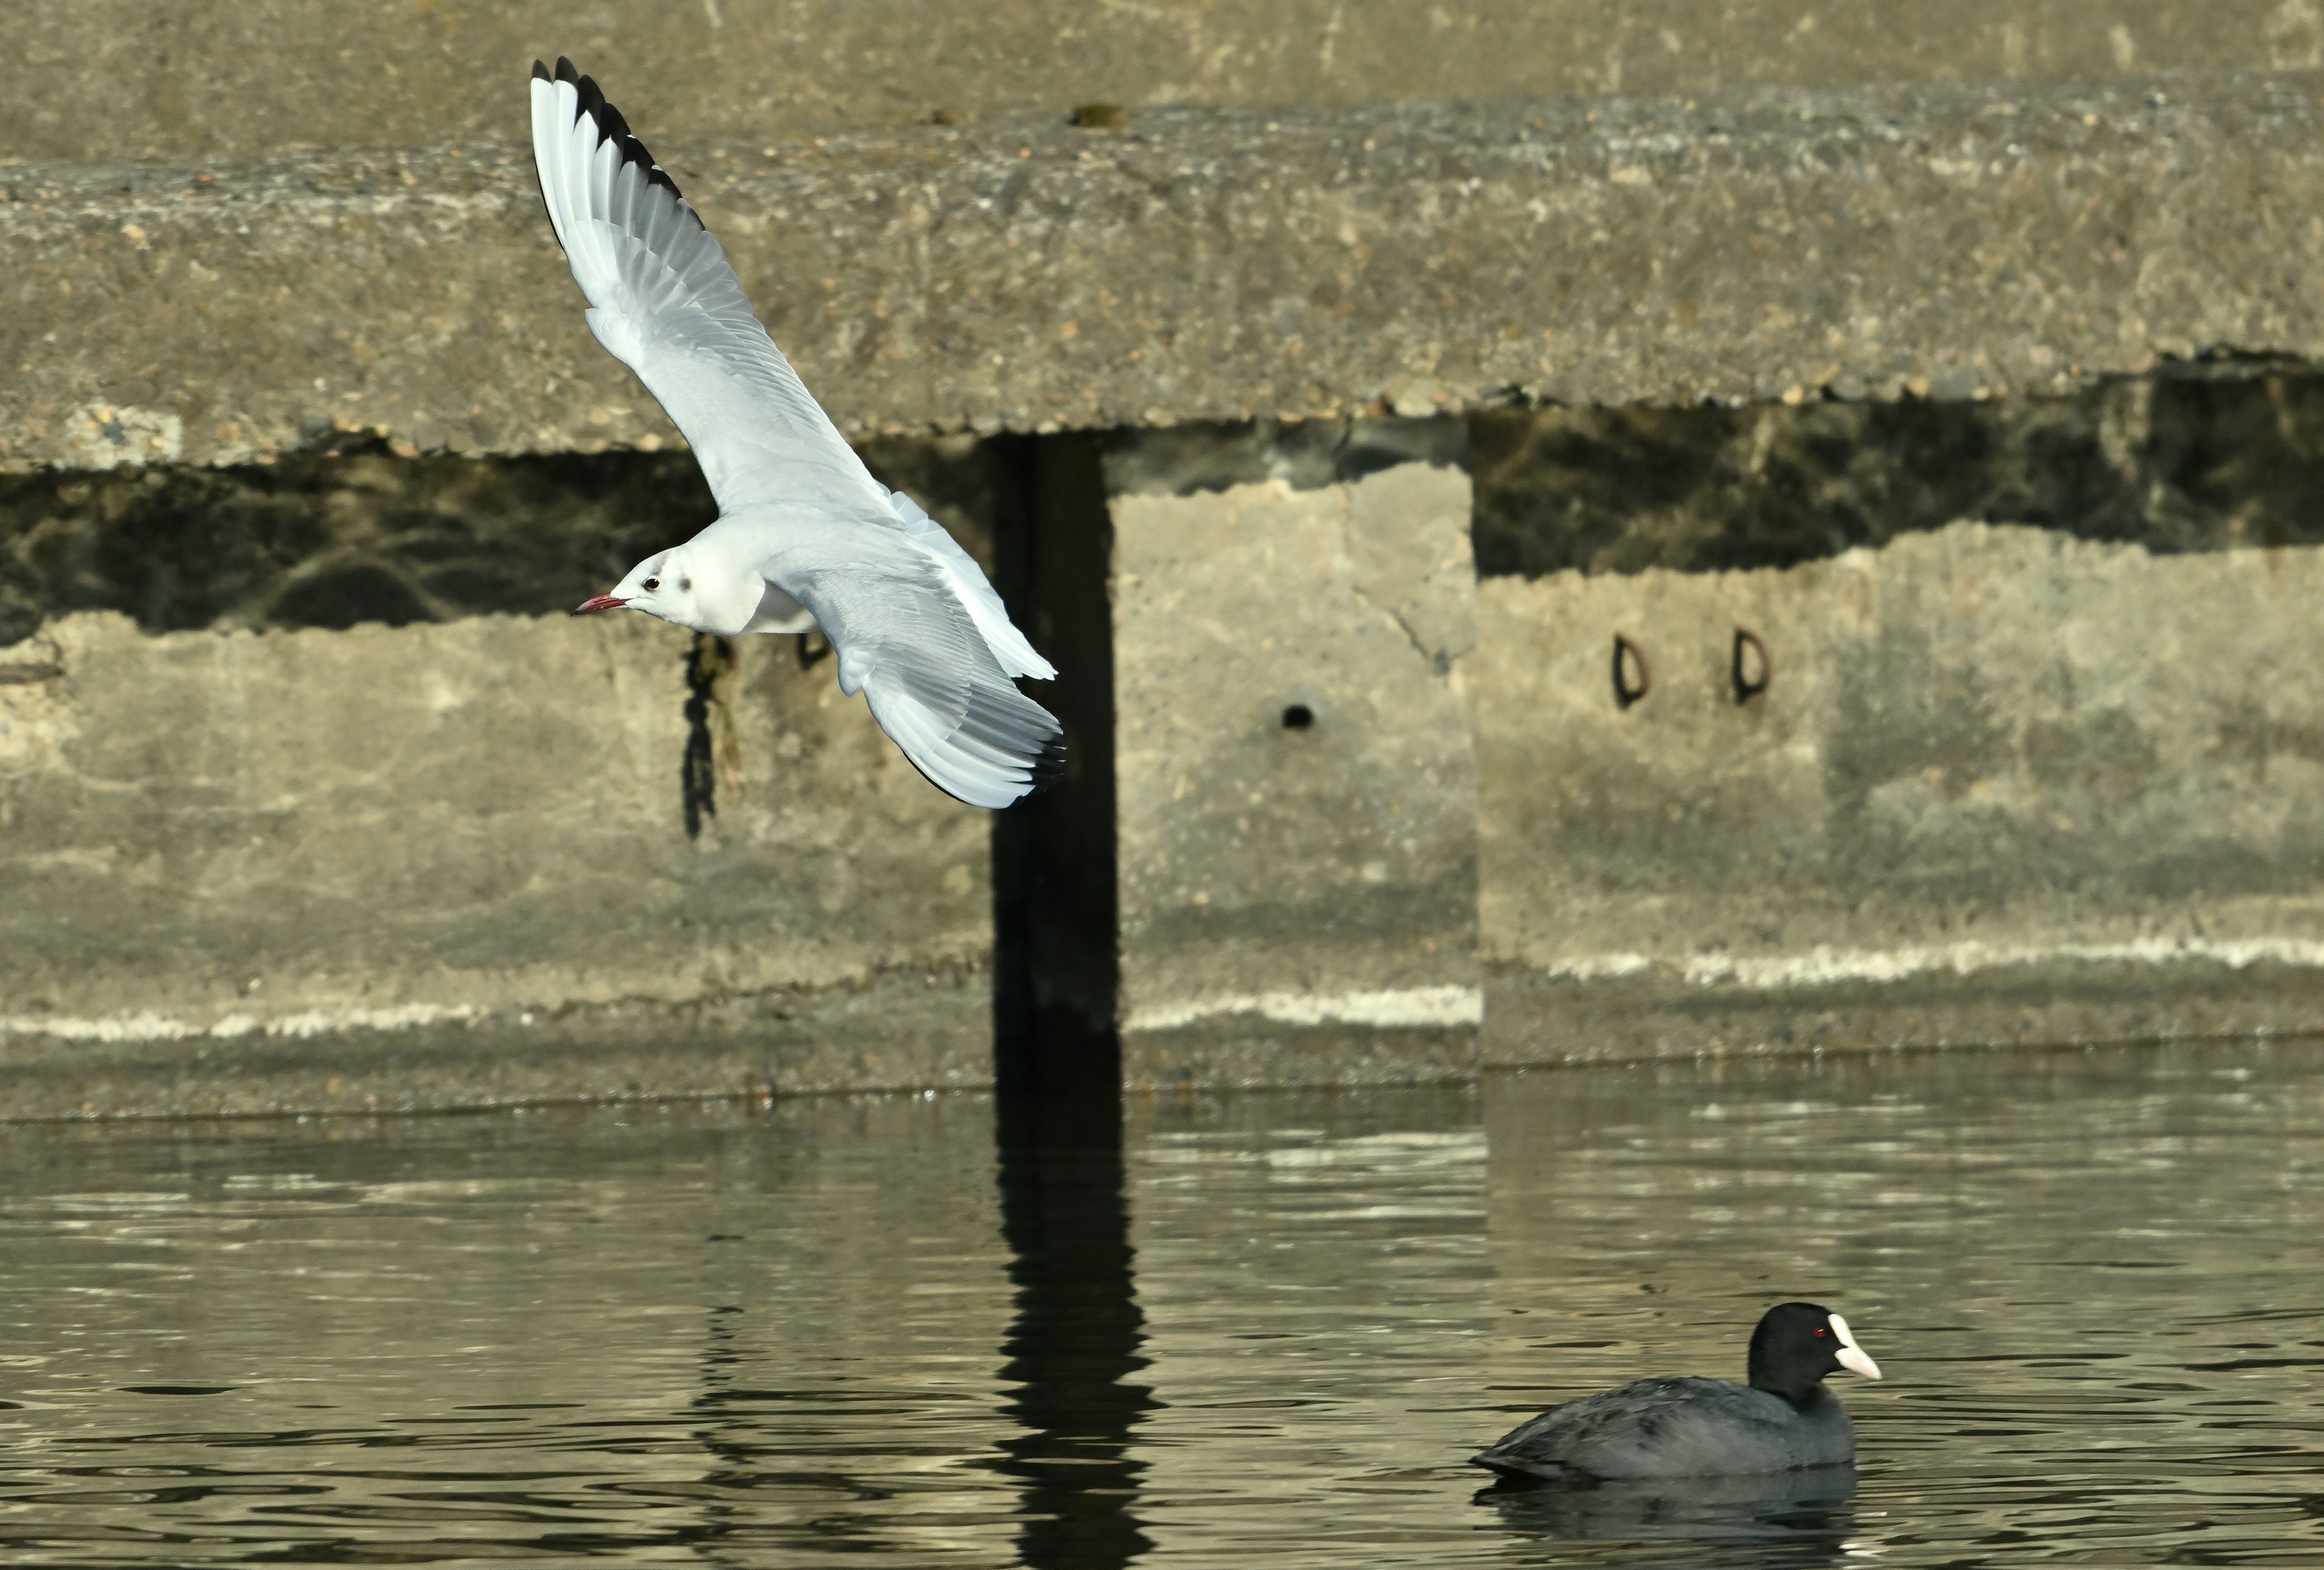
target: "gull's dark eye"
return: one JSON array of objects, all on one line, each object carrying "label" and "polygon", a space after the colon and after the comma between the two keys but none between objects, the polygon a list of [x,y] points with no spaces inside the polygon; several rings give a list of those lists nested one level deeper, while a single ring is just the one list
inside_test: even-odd
[{"label": "gull's dark eye", "polygon": [[653,591],[659,588],[659,579],[655,577],[650,577],[642,581],[641,587],[648,591]]}]

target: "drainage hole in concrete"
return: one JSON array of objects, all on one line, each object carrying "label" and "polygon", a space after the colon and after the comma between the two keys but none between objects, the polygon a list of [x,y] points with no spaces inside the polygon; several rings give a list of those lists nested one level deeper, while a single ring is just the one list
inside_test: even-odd
[{"label": "drainage hole in concrete", "polygon": [[1315,716],[1312,709],[1305,704],[1295,704],[1286,707],[1282,712],[1281,723],[1284,729],[1296,731],[1307,729],[1314,724]]}]

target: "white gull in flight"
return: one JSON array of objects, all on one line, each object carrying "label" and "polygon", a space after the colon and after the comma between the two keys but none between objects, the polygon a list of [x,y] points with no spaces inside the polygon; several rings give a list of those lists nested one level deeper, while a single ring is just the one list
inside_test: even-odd
[{"label": "white gull in flight", "polygon": [[937,787],[972,805],[1001,808],[1057,779],[1065,750],[1056,718],[1018,689],[1012,678],[1054,679],[1056,670],[1029,646],[974,560],[911,500],[874,480],[757,320],[723,249],[595,84],[560,57],[554,73],[536,61],[530,93],[536,166],[549,217],[589,306],[586,319],[600,344],[635,373],[687,438],[722,511],[719,519],[687,542],[643,559],[610,593],[587,599],[573,614],[629,607],[710,634],[823,631],[835,651],[842,691],[863,691],[873,716],[915,766]]}]

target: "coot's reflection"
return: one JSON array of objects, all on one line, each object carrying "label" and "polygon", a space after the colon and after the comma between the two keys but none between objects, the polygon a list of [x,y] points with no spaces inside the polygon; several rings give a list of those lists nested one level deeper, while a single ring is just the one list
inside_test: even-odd
[{"label": "coot's reflection", "polygon": [[1001,1471],[1023,1481],[1020,1562],[1033,1570],[1117,1570],[1150,1547],[1134,1510],[1142,1464],[1130,1457],[1130,1431],[1152,1402],[1148,1388],[1128,1381],[1142,1367],[1142,1316],[1136,1301],[1116,1094],[1044,1102],[1034,1095],[1003,1094],[999,1105],[999,1170],[1003,1235],[1010,1250],[1016,1311],[1002,1349],[1002,1379],[1019,1384],[1011,1408],[1024,1432],[1006,1444]]},{"label": "coot's reflection", "polygon": [[1852,1501],[1858,1478],[1853,1465],[1842,1465],[1768,1474],[1602,1483],[1591,1488],[1500,1483],[1480,1491],[1476,1501],[1495,1510],[1510,1529],[1528,1535],[1576,1539],[1670,1542],[1672,1563],[1697,1570],[1799,1570],[1840,1560],[1857,1528]]}]

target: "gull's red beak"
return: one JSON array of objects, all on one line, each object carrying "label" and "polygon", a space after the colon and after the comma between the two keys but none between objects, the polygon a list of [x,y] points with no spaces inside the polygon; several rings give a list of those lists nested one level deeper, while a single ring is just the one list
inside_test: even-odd
[{"label": "gull's red beak", "polygon": [[625,599],[611,595],[600,595],[585,601],[568,614],[575,616],[588,614],[622,607],[628,603]]}]

